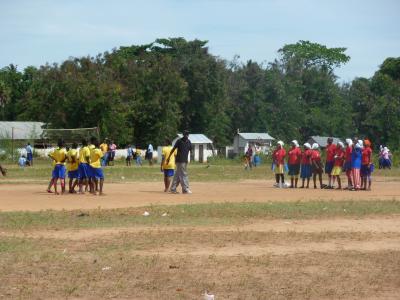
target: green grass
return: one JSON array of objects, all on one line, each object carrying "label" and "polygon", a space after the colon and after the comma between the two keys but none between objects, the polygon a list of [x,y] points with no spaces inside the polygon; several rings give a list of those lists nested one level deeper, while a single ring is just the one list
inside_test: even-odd
[{"label": "green grass", "polygon": [[[151,206],[136,208],[114,209],[110,210],[98,209],[94,210],[56,211],[49,210],[38,212],[0,212],[0,230],[56,229],[125,227],[140,225],[179,225],[186,226],[209,225],[221,225],[242,224],[251,220],[272,219],[308,219],[315,218],[319,219],[337,217],[362,217],[372,215],[391,215],[400,213],[400,201],[342,201],[338,202],[332,201],[288,202],[254,203],[230,203],[190,204],[163,206]],[[150,211],[150,216],[146,217],[142,216],[143,211]],[[165,217],[161,216],[165,212],[169,214]]]},{"label": "green grass", "polygon": [[[249,171],[244,170],[243,164],[238,160],[217,159],[212,161],[208,164],[193,163],[189,165],[188,169],[190,180],[196,182],[219,181],[234,181],[250,179],[260,180],[261,179],[272,179],[273,175],[269,163],[265,163],[260,166]],[[163,176],[157,163],[150,167],[146,161],[142,167],[138,167],[134,165],[130,167],[126,167],[124,161],[116,161],[115,166],[105,167],[105,173],[106,181],[110,183],[142,181],[144,182],[161,181]],[[7,164],[3,165],[8,169],[8,176],[4,178],[0,178],[0,184],[5,183],[46,183],[50,178],[52,168],[49,161],[44,159],[36,159],[33,167],[20,168],[14,164]],[[381,176],[391,180],[399,180],[400,176],[400,168],[396,168],[391,170],[376,170],[373,176]]]}]

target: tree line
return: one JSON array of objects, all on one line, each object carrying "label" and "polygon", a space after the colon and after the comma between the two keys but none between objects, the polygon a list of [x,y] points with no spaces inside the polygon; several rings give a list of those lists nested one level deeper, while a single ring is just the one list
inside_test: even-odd
[{"label": "tree line", "polygon": [[120,145],[131,143],[142,145],[149,143],[161,145],[166,137],[172,137],[187,128],[191,133],[203,133],[210,137],[217,146],[231,145],[235,132],[239,129],[243,132],[267,132],[274,137],[288,141],[294,139],[303,141],[312,135],[348,137],[358,136],[370,138],[375,146],[382,144],[397,149],[400,145],[400,58],[387,58],[371,78],[357,78],[348,83],[339,83],[334,71],[351,59],[345,54],[346,48],[328,48],[323,45],[306,41],[285,45],[278,52],[278,57],[271,63],[258,63],[250,60],[242,64],[236,56],[231,62],[210,54],[206,41],[198,40],[188,41],[182,38],[157,39],[151,44],[117,48],[93,57],[70,58],[59,64],[47,64],[38,68],[29,66],[20,72],[13,64],[0,69],[0,118],[4,120],[41,121],[49,124],[53,128],[99,127],[102,136],[112,138]]}]

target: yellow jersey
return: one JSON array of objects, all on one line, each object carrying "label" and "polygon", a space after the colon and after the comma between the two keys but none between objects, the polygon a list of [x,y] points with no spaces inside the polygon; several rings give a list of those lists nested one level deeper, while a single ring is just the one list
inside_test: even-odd
[{"label": "yellow jersey", "polygon": [[82,147],[79,151],[79,163],[89,163],[86,158],[89,157],[90,159],[90,151],[88,147],[89,146],[84,146],[86,147]]},{"label": "yellow jersey", "polygon": [[50,155],[54,160],[57,166],[58,165],[63,165],[66,159],[66,155],[67,153],[65,148],[56,148]]},{"label": "yellow jersey", "polygon": [[91,161],[90,165],[94,168],[101,168],[101,159],[103,156],[103,152],[98,148],[96,148],[91,151],[90,160]]},{"label": "yellow jersey", "polygon": [[166,146],[162,148],[162,155],[164,159],[163,164],[162,166],[164,170],[175,169],[175,157],[177,154],[177,148],[171,156],[168,165],[166,161],[173,147],[171,146]]},{"label": "yellow jersey", "polygon": [[67,160],[68,158],[67,166],[67,170],[70,171],[74,171],[78,169],[79,162],[78,157],[78,153],[77,149],[70,149],[67,153]]},{"label": "yellow jersey", "polygon": [[108,150],[108,144],[104,143],[102,143],[101,145],[100,143],[100,148],[103,153],[103,154],[107,152]]}]

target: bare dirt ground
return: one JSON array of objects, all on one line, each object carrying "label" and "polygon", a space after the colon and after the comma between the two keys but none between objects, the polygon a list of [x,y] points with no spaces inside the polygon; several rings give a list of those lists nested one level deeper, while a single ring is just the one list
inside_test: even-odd
[{"label": "bare dirt ground", "polygon": [[400,199],[400,191],[399,182],[393,181],[375,180],[372,191],[362,191],[358,192],[314,189],[278,189],[273,187],[273,180],[250,180],[248,181],[213,183],[197,182],[191,183],[192,195],[181,194],[177,195],[164,193],[162,183],[148,182],[141,182],[105,185],[105,195],[101,197],[97,196],[69,194],[58,196],[46,193],[46,186],[35,184],[25,184],[21,185],[7,184],[0,185],[0,211],[13,211],[17,210],[36,211],[50,209],[58,210],[87,209],[103,208],[108,209],[113,208],[136,207],[160,204],[173,204],[211,202],[247,202],[294,201],[323,200],[332,200],[336,201],[347,200],[385,200]]},{"label": "bare dirt ground", "polygon": [[[400,215],[380,215],[359,218],[341,217],[325,219],[295,220],[289,219],[255,220],[239,225],[193,226],[166,226],[162,225],[85,229],[45,230],[0,230],[0,299],[202,299],[201,295],[206,288],[216,295],[216,299],[400,299]],[[226,183],[191,183],[192,195],[174,195],[162,193],[162,183],[140,183],[110,184],[105,187],[106,196],[74,195],[55,196],[45,192],[46,187],[35,184],[13,185],[0,185],[0,211],[26,210],[35,211],[47,209],[81,209],[137,207],[153,204],[170,204],[216,202],[251,202],[333,200],[400,200],[399,182],[375,180],[372,192],[357,192],[311,189],[307,190],[277,189],[272,187],[273,181],[245,181]]]}]

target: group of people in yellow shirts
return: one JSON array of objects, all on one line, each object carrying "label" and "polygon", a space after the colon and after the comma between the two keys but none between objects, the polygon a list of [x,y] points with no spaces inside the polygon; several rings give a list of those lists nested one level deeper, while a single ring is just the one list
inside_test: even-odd
[{"label": "group of people in yellow shirts", "polygon": [[[103,156],[103,153],[100,148],[97,139],[93,137],[88,145],[87,139],[83,139],[81,148],[78,151],[78,147],[77,143],[73,143],[71,148],[67,151],[63,140],[58,140],[57,148],[48,155],[52,159],[54,168],[52,172],[52,176],[47,191],[52,194],[51,187],[54,186],[55,194],[59,194],[57,186],[59,180],[60,181],[62,194],[66,192],[65,183],[65,179],[67,175],[69,179],[69,193],[85,193],[89,189],[90,193],[103,195],[104,175],[101,165],[101,160]],[[78,185],[78,192],[74,190]]]}]

